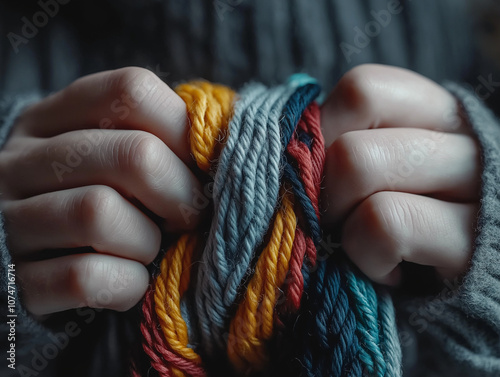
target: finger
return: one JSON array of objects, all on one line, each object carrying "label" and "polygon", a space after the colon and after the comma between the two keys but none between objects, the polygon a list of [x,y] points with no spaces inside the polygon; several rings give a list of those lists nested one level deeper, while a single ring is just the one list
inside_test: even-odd
[{"label": "finger", "polygon": [[335,223],[342,220],[362,200],[379,191],[399,191],[417,194],[424,194],[456,201],[475,201],[479,199],[481,177],[480,154],[478,145],[472,137],[466,135],[445,133],[420,129],[411,129],[396,128],[347,132],[339,137],[327,150],[325,169],[325,184],[327,188],[323,193],[323,202],[326,208],[325,223]]},{"label": "finger", "polygon": [[156,256],[160,248],[161,232],[154,222],[109,186],[89,186],[44,194],[23,200],[7,202],[3,210],[6,221],[6,229],[9,235],[10,249],[14,251],[17,258],[28,256],[45,249],[57,249],[83,247],[88,246],[99,252],[135,260],[148,265]]},{"label": "finger", "polygon": [[451,203],[431,198],[405,193],[380,192],[369,197],[350,215],[345,224],[342,235],[342,246],[352,261],[370,278],[376,282],[393,285],[398,279],[398,263],[405,261],[435,267],[443,277],[454,278],[465,271],[472,253],[474,232],[478,206],[474,204]]},{"label": "finger", "polygon": [[422,128],[446,132],[469,132],[460,115],[458,104],[454,97],[443,88],[430,80],[416,73],[400,68],[369,64],[357,67],[344,75],[322,107],[321,121],[327,147],[342,134],[349,131],[388,127],[399,127]]},{"label": "finger", "polygon": [[194,175],[180,159],[156,136],[142,131],[106,130],[85,130],[65,133],[49,139],[18,138],[19,143],[23,140],[24,152],[19,154],[11,144],[13,152],[5,155],[3,169],[12,196],[23,198],[48,192],[88,185],[103,185],[112,187],[127,198],[135,198],[150,210],[167,221],[175,229],[189,229],[195,225],[200,208],[192,197],[201,193],[200,184]]},{"label": "finger", "polygon": [[141,130],[154,134],[166,144],[187,164],[192,164],[188,141],[188,126],[186,105],[178,95],[149,70],[135,67],[129,67],[111,71],[102,72],[83,77],[64,89],[41,102],[27,109],[22,120],[22,132],[32,136],[49,137],[70,131],[91,128],[111,129],[115,128]]},{"label": "finger", "polygon": [[149,276],[145,267],[137,262],[108,255],[92,254],[78,254],[40,261],[18,264],[18,274],[21,287],[23,291],[23,300],[26,307],[32,314],[42,315],[85,306],[123,311],[130,309],[142,298],[148,286]]}]

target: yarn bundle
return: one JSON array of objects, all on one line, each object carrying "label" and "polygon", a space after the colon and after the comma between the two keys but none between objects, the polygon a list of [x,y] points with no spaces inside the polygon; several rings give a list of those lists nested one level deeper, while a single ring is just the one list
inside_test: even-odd
[{"label": "yarn bundle", "polygon": [[[324,143],[320,127],[320,110],[315,100],[321,88],[307,75],[294,75],[285,84],[270,88],[256,83],[249,84],[238,93],[224,86],[202,81],[186,83],[177,87],[176,92],[186,103],[190,121],[190,146],[198,167],[213,178],[211,221],[194,232],[181,235],[165,254],[154,280],[143,301],[143,320],[141,324],[144,351],[159,376],[257,375],[262,376],[401,376],[401,350],[398,339],[393,306],[389,295],[375,287],[337,251],[318,254],[322,247],[319,200],[325,154]],[[134,376],[142,375],[136,368]]]}]

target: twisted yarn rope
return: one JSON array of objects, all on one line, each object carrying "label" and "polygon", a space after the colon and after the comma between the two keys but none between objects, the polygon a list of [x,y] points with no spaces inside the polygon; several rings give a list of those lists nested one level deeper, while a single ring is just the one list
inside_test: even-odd
[{"label": "twisted yarn rope", "polygon": [[[205,376],[205,372],[200,366],[201,360],[198,354],[189,346],[187,323],[181,315],[180,299],[187,289],[190,281],[192,258],[196,241],[196,236],[192,234],[187,234],[180,237],[177,243],[169,249],[161,263],[160,271],[153,289],[149,289],[143,304],[144,319],[141,325],[141,331],[145,340],[142,346],[152,362],[152,366],[159,372],[160,376]],[[178,94],[186,103],[191,125],[190,136],[191,151],[199,167],[208,172],[210,168],[210,163],[217,157],[217,149],[226,136],[228,123],[231,116],[232,104],[235,94],[232,90],[226,87],[205,82],[194,82],[188,85],[180,85],[176,90]],[[159,320],[163,336],[158,332],[157,324]],[[156,316],[152,315],[150,311],[156,311]],[[155,306],[153,310],[153,295]]]},{"label": "twisted yarn rope", "polygon": [[395,325],[396,319],[395,309],[390,295],[386,291],[378,292],[379,306],[380,337],[380,342],[383,356],[386,361],[386,372],[385,376],[390,377],[397,377],[402,376],[402,360],[403,356],[397,328]]},{"label": "twisted yarn rope", "polygon": [[360,357],[364,365],[367,372],[370,376],[386,377],[401,376],[402,353],[400,344],[396,341],[398,337],[397,331],[394,325],[395,321],[395,312],[390,295],[386,292],[382,292],[378,295],[372,284],[364,277],[359,274],[355,274],[350,267],[345,267],[345,273],[354,305],[354,310],[358,319],[357,324],[357,333],[361,343]]},{"label": "twisted yarn rope", "polygon": [[370,375],[374,375],[380,377],[384,376],[386,372],[386,367],[384,357],[379,346],[380,342],[380,337],[378,323],[378,306],[377,297],[374,289],[371,284],[363,279],[358,279],[350,269],[346,273],[347,280],[354,302],[354,310],[358,318],[357,327],[357,333],[361,344],[360,357]]},{"label": "twisted yarn rope", "polygon": [[[325,154],[324,143],[320,127],[320,110],[314,100],[321,90],[309,76],[295,75],[282,85],[271,88],[258,84],[250,84],[237,94],[227,87],[200,81],[181,85],[175,90],[186,103],[191,126],[190,135],[191,152],[199,168],[214,176],[213,197],[213,217],[209,229],[185,234],[165,253],[156,279],[146,294],[143,304],[144,317],[141,326],[144,351],[159,376],[206,376],[208,368],[224,370],[223,374],[248,375],[276,370],[290,370],[287,375],[328,376],[401,376],[401,354],[390,296],[383,292],[377,293],[368,281],[354,273],[344,261],[334,256],[316,261],[321,238],[319,198]],[[277,335],[288,341],[288,347],[278,350],[272,348]],[[301,366],[291,370],[289,360],[298,360]],[[142,375],[136,368],[132,375]]]},{"label": "twisted yarn rope", "polygon": [[[318,105],[313,102],[302,114],[302,116],[297,126],[297,130],[287,147],[287,157],[289,156],[296,162],[300,177],[303,183],[306,194],[310,199],[316,218],[320,219],[319,208],[319,197],[325,157],[324,141],[320,126],[320,111]],[[284,303],[288,305],[290,311],[294,312],[299,309],[304,286],[304,279],[301,271],[306,253],[311,264],[314,265],[316,258],[316,249],[313,241],[310,237],[306,237],[302,231],[300,223],[297,230],[298,238],[295,245],[290,267],[290,275],[287,287],[287,299]]]},{"label": "twisted yarn rope", "polygon": [[242,91],[240,101],[236,103],[233,117],[230,123],[230,136],[220,156],[214,184],[214,217],[207,244],[202,254],[195,295],[202,347],[209,357],[225,351],[224,331],[229,319],[229,311],[237,297],[239,285],[247,273],[255,250],[260,246],[267,230],[277,203],[280,184],[280,167],[279,163],[281,156],[279,116],[284,103],[293,92],[294,88],[288,85],[279,86],[270,90],[260,85],[253,85]]},{"label": "twisted yarn rope", "polygon": [[307,316],[302,338],[298,340],[303,345],[302,352],[298,356],[305,367],[306,377],[318,377],[324,375],[326,370],[330,376],[343,376],[358,377],[362,376],[362,361],[359,357],[359,345],[356,333],[356,318],[350,306],[346,288],[342,281],[339,268],[333,262],[333,258],[318,263],[318,268],[310,283],[311,290],[308,302],[306,304]]}]

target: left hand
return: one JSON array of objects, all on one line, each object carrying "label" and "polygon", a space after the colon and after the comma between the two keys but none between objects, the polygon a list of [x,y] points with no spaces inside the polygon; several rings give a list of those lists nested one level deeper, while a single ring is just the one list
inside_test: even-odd
[{"label": "left hand", "polygon": [[322,108],[322,123],[327,151],[323,196],[324,220],[328,231],[340,226],[342,247],[352,261],[373,281],[393,285],[399,282],[401,273],[399,263],[405,261],[434,267],[442,278],[453,278],[465,272],[473,251],[474,232],[479,203],[481,176],[480,152],[479,147],[462,115],[456,99],[445,89],[418,74],[398,68],[376,65],[363,65],[350,70],[340,81]]}]

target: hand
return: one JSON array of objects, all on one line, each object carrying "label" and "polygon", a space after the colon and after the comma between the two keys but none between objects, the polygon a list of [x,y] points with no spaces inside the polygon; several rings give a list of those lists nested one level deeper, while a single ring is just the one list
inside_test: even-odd
[{"label": "hand", "polygon": [[[4,215],[9,248],[14,260],[25,306],[34,314],[44,314],[84,306],[101,307],[126,311],[139,301],[145,292],[149,282],[146,265],[154,259],[160,249],[161,229],[146,213],[164,220],[160,227],[169,230],[189,229],[196,225],[196,216],[191,211],[187,217],[182,208],[193,208],[193,195],[200,190],[199,183],[188,167],[192,162],[189,150],[186,105],[168,86],[147,70],[138,68],[125,68],[119,70],[100,73],[81,78],[63,90],[26,109],[18,119],[7,143],[0,153],[1,198],[0,207]],[[96,252],[76,253],[70,249],[90,246]],[[52,257],[50,251],[63,250],[63,255]]]},{"label": "hand", "polygon": [[475,224],[479,203],[481,169],[479,148],[460,112],[457,102],[449,92],[424,77],[403,69],[376,65],[365,65],[353,69],[342,78],[322,108],[322,121],[327,149],[323,202],[326,211],[324,219],[327,229],[341,228],[341,240],[343,248],[352,261],[373,281],[385,284],[397,284],[401,277],[400,262],[405,261],[434,267],[443,278],[453,278],[465,272],[472,253]]}]

